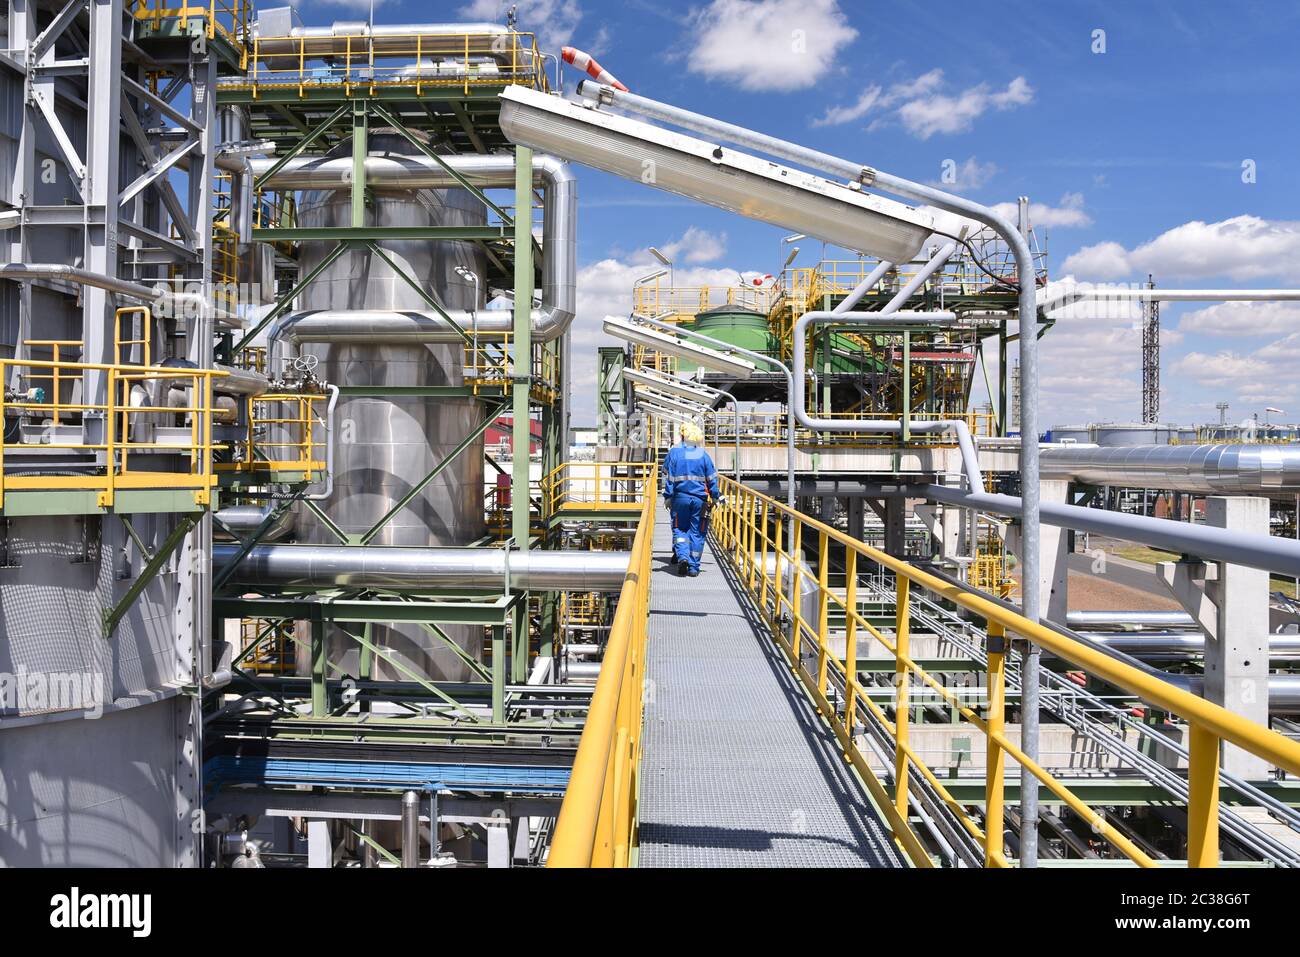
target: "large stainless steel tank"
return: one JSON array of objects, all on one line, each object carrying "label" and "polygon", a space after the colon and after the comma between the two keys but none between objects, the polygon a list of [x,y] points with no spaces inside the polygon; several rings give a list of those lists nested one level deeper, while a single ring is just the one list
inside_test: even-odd
[{"label": "large stainless steel tank", "polygon": [[[366,533],[483,421],[483,406],[471,398],[343,395],[337,409],[334,489],[323,509],[344,532],[360,535]],[[373,545],[465,545],[485,535],[483,453],[481,439],[461,454],[391,520],[373,540]],[[463,347],[459,344],[366,345],[341,342],[303,345],[301,352],[320,357],[320,374],[339,387],[413,387],[458,386],[463,382]],[[362,246],[343,254],[301,294],[300,309],[425,309],[429,307],[383,259]],[[485,256],[477,244],[457,241],[383,240],[377,244],[427,292],[452,311],[479,308],[474,284],[456,275],[457,265],[483,276]],[[463,189],[405,191],[376,189],[368,193],[367,225],[400,227],[484,225],[485,207]],[[373,628],[372,639],[422,675],[447,680],[466,680],[470,672],[456,654],[418,625]],[[301,227],[337,227],[351,224],[351,197],[347,190],[304,194],[297,213]],[[355,673],[360,646],[338,633],[330,642],[329,658]],[[337,543],[311,514],[303,514],[299,524],[304,542]],[[443,627],[444,632],[479,657],[482,632],[469,627]],[[331,250],[333,243],[305,243],[299,267],[304,276]],[[371,151],[409,152],[410,146],[395,136],[371,136]],[[373,675],[384,678],[410,677],[379,661]]]}]

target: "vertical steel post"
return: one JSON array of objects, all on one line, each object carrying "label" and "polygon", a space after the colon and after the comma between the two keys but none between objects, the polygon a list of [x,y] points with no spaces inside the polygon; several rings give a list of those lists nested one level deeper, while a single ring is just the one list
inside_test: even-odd
[{"label": "vertical steel post", "polygon": [[351,225],[355,228],[365,226],[365,160],[368,153],[368,122],[367,109],[364,101],[357,100],[353,102],[352,131],[351,213]]},{"label": "vertical steel post", "polygon": [[406,868],[417,868],[419,864],[419,823],[420,797],[416,791],[409,790],[403,793],[401,809],[402,840],[401,849],[401,867]]},{"label": "vertical steel post", "polygon": [[987,711],[985,809],[985,866],[990,867],[1004,852],[1003,830],[1005,777],[1005,753],[993,738],[1003,733],[1005,722],[1005,659],[1006,641],[1004,629],[1000,624],[989,622],[987,628]]},{"label": "vertical steel post", "polygon": [[532,340],[531,325],[534,278],[532,222],[532,150],[525,147],[517,147],[516,154],[514,236],[514,317],[512,339],[512,395],[513,403],[511,520],[515,548],[528,551],[530,539],[529,494],[531,431],[529,414]]},{"label": "vertical steel post", "polygon": [[310,649],[311,655],[311,712],[313,717],[325,717],[328,713],[328,702],[326,680],[327,670],[325,624],[318,612],[310,621],[311,635]]},{"label": "vertical steel post", "polygon": [[491,649],[492,653],[492,721],[496,724],[504,723],[504,712],[506,657],[505,626],[497,625],[492,627]]},{"label": "vertical steel post", "polygon": [[845,727],[847,735],[851,741],[854,730],[857,693],[856,689],[857,675],[857,630],[856,611],[857,589],[857,549],[847,548],[845,562],[846,588],[845,604],[846,610],[846,637],[845,660],[846,686]]},{"label": "vertical steel post", "polygon": [[908,818],[909,797],[908,792],[908,759],[905,749],[909,744],[909,690],[910,670],[904,662],[905,657],[910,659],[910,580],[900,574],[896,579],[895,674],[896,689],[895,700],[895,806],[901,819],[906,822]]},{"label": "vertical steel post", "polygon": [[1190,740],[1187,863],[1189,867],[1200,868],[1217,867],[1219,858],[1219,841],[1218,826],[1219,808],[1218,779],[1220,742],[1214,733],[1193,723],[1190,728]]}]

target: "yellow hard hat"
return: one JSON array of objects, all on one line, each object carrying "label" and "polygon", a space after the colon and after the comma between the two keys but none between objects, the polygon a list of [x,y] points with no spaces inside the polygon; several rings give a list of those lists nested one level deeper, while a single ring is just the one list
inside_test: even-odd
[{"label": "yellow hard hat", "polygon": [[684,442],[691,444],[698,444],[704,441],[704,435],[702,429],[694,423],[690,422],[686,422],[681,424],[680,431],[681,437]]}]

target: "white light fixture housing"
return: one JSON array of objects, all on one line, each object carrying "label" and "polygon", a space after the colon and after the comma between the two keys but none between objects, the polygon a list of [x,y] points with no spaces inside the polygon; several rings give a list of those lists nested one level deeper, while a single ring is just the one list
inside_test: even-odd
[{"label": "white light fixture housing", "polygon": [[648,347],[662,353],[691,361],[716,371],[741,378],[749,378],[756,370],[755,365],[745,360],[717,350],[689,343],[677,337],[638,325],[618,317],[606,316],[602,331],[611,336]]},{"label": "white light fixture housing", "polygon": [[636,386],[646,387],[705,405],[712,406],[714,395],[704,390],[693,387],[679,379],[624,367],[621,372],[623,378]]},{"label": "white light fixture housing", "polygon": [[931,213],[862,191],[860,184],[833,181],[720,145],[517,85],[501,93],[500,125],[508,140],[761,221],[776,225],[893,262],[907,262],[918,253],[937,227]]},{"label": "white light fixture housing", "polygon": [[673,409],[688,414],[701,414],[710,410],[709,406],[679,399],[675,397],[649,390],[644,388],[639,388],[634,393],[639,401],[644,400],[666,408]]}]

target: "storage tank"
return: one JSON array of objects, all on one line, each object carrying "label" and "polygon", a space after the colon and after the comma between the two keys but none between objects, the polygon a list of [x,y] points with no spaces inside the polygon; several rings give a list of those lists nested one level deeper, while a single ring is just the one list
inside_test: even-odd
[{"label": "storage tank", "polygon": [[[689,323],[683,324],[685,328],[741,348],[762,353],[774,353],[775,344],[765,315],[742,305],[728,304],[702,311]],[[678,362],[678,372],[693,372],[699,365],[683,359]]]},{"label": "storage tank", "polygon": [[1172,426],[1159,423],[1105,423],[1094,426],[1095,443],[1104,447],[1167,445],[1175,431]]},{"label": "storage tank", "polygon": [[1081,425],[1067,425],[1053,426],[1050,430],[1049,437],[1050,441],[1055,443],[1072,442],[1079,444],[1089,444],[1093,442],[1092,426],[1085,424]]},{"label": "storage tank", "polygon": [[[354,536],[366,533],[483,422],[483,406],[473,398],[347,394],[349,388],[462,386],[464,353],[462,344],[370,344],[341,341],[303,345],[300,352],[320,357],[319,376],[345,390],[336,410],[334,492],[321,506],[342,531]],[[371,544],[400,546],[467,545],[485,535],[483,447],[481,439],[464,451],[382,528]],[[298,307],[308,310],[427,310],[427,304],[382,258],[359,245],[342,255],[302,292]],[[455,274],[459,265],[483,277],[486,259],[480,247],[472,242],[386,239],[375,243],[427,292],[449,310],[481,309],[474,284]],[[387,227],[480,226],[486,223],[485,207],[464,189],[369,190],[366,210],[367,225]],[[468,680],[470,670],[458,656],[418,624],[373,627],[371,639],[420,674],[439,680]],[[351,225],[350,190],[304,193],[297,211],[299,227],[340,227]],[[328,657],[350,670],[356,667],[361,646],[337,631],[331,638]],[[442,631],[477,658],[481,656],[481,630],[470,626],[440,626]],[[298,520],[304,542],[337,544],[337,538],[305,509]],[[299,263],[300,275],[306,275],[333,249],[333,243],[303,243]],[[411,146],[393,134],[371,135],[372,152],[409,153]],[[410,677],[377,660],[372,676],[389,679]]]}]

